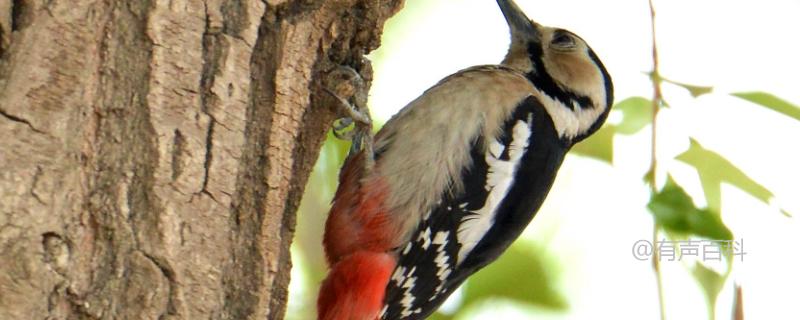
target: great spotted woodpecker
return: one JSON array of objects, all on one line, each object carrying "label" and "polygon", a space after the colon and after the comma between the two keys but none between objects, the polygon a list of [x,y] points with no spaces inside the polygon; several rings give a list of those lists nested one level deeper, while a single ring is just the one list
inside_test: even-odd
[{"label": "great spotted woodpecker", "polygon": [[566,30],[542,26],[528,19],[512,0],[496,0],[511,30],[510,49],[501,64],[468,68],[445,78],[395,115],[374,138],[374,152],[360,151],[347,160],[340,174],[340,181],[326,225],[323,243],[331,270],[322,284],[318,301],[319,320],[369,320],[424,319],[472,274],[498,258],[527,226],[545,199],[565,155],[571,146],[594,133],[604,123],[613,100],[611,78],[596,55],[580,37]]}]

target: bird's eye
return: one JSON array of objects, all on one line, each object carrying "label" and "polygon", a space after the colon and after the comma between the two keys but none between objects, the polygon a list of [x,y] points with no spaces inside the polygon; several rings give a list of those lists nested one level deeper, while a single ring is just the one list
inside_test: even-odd
[{"label": "bird's eye", "polygon": [[576,47],[576,41],[574,37],[567,33],[563,32],[560,32],[555,34],[551,41],[552,47],[559,50],[567,50],[572,49]]}]

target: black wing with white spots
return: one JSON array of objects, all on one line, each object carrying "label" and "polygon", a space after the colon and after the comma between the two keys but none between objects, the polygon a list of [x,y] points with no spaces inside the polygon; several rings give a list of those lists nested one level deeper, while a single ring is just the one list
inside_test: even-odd
[{"label": "black wing with white spots", "polygon": [[387,287],[382,320],[406,320],[423,319],[435,311],[454,290],[469,276],[496,259],[521,233],[543,202],[566,152],[569,144],[559,139],[551,119],[539,101],[531,96],[522,101],[504,124],[501,136],[496,139],[476,138],[471,149],[472,164],[462,172],[463,190],[458,194],[445,194],[441,202],[426,215],[407,245],[398,249],[399,261]]}]

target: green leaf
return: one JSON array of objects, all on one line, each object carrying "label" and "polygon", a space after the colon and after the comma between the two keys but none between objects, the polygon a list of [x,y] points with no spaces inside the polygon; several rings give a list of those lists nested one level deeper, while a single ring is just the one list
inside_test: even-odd
[{"label": "green leaf", "polygon": [[449,314],[442,313],[442,312],[437,310],[437,311],[427,318],[427,320],[450,320],[454,319],[454,316]]},{"label": "green leaf", "polygon": [[713,87],[709,86],[703,86],[688,84],[663,78],[661,79],[668,83],[681,87],[685,89],[689,92],[692,97],[696,98],[702,95],[710,93],[713,91]]},{"label": "green leaf", "polygon": [[695,265],[692,269],[692,274],[697,282],[699,283],[707,300],[707,305],[709,309],[709,318],[713,320],[714,319],[716,300],[724,284],[726,277],[707,267],[700,263],[695,263]]},{"label": "green leaf", "polygon": [[623,116],[622,121],[616,125],[616,132],[622,134],[631,135],[636,133],[652,122],[652,112],[653,112],[651,100],[641,97],[630,97],[616,104],[613,109],[622,112]]},{"label": "green leaf", "polygon": [[667,182],[660,191],[652,195],[650,201],[647,206],[653,215],[657,223],[667,231],[683,235],[696,235],[712,239],[721,240],[731,240],[733,237],[732,233],[722,221],[719,214],[707,208],[703,209],[697,208],[688,194],[669,176]]},{"label": "green leaf", "polygon": [[773,195],[769,190],[749,177],[741,170],[735,166],[729,161],[715,152],[704,148],[695,140],[691,139],[690,148],[686,151],[675,158],[692,166],[697,170],[704,192],[709,207],[718,212],[721,207],[721,183],[726,182],[746,192],[756,198],[768,204]]},{"label": "green leaf", "polygon": [[723,286],[725,281],[724,276],[698,262],[697,261],[694,267],[692,273],[695,278],[701,285],[707,297],[714,298],[709,301],[715,301],[716,297]]},{"label": "green leaf", "polygon": [[741,92],[737,93],[732,93],[731,95],[759,105],[793,118],[796,120],[800,121],[800,107],[792,104],[778,97],[768,93],[760,92]]},{"label": "green leaf", "polygon": [[613,160],[613,140],[615,129],[611,124],[604,126],[587,139],[575,145],[572,149],[573,153],[597,159],[611,164]]},{"label": "green leaf", "polygon": [[551,262],[543,249],[517,242],[513,245],[495,262],[478,272],[470,278],[464,289],[464,303],[459,310],[467,310],[470,306],[492,298],[504,298],[526,304],[535,304],[555,310],[565,310],[568,306],[566,299],[557,291],[554,281],[554,270],[559,270]]}]

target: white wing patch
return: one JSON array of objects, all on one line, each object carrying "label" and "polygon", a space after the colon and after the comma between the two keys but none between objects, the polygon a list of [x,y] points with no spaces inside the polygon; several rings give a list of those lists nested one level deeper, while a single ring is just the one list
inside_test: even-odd
[{"label": "white wing patch", "polygon": [[409,253],[413,246],[413,242],[409,242],[404,249],[402,253],[403,255],[407,255]]},{"label": "white wing patch", "polygon": [[421,245],[424,250],[427,250],[430,245],[431,241],[431,232],[430,227],[428,227],[421,233],[418,239],[418,240],[422,242],[422,245]]},{"label": "white wing patch", "polygon": [[516,169],[527,147],[531,133],[530,126],[532,122],[532,115],[529,115],[527,123],[521,120],[516,123],[512,129],[512,138],[508,152],[509,157],[508,161],[499,159],[504,145],[498,140],[493,141],[488,147],[489,151],[485,156],[485,160],[488,165],[487,179],[485,187],[488,193],[484,206],[478,210],[470,212],[461,222],[457,235],[458,240],[461,245],[458,254],[458,263],[460,264],[489,230],[494,222],[497,208],[506,195],[511,186]]},{"label": "white wing patch", "polygon": [[438,232],[433,241],[434,244],[438,245],[437,250],[437,257],[435,258],[435,262],[438,269],[436,274],[440,282],[435,290],[435,294],[431,296],[430,301],[434,299],[441,293],[446,281],[452,270],[449,260],[449,257],[445,251],[445,247],[449,233],[450,232],[445,231]]},{"label": "white wing patch", "polygon": [[407,317],[414,313],[411,309],[413,305],[415,298],[411,291],[415,285],[416,279],[413,275],[416,268],[412,268],[406,276],[405,274],[404,281],[402,287],[405,291],[402,299],[400,302],[403,307],[403,310],[401,314],[403,317]]},{"label": "white wing patch", "polygon": [[[445,282],[451,273],[454,266],[454,259],[447,254],[446,248],[451,231],[444,231],[432,232],[430,228],[427,228],[420,233],[418,244],[420,248],[424,246],[424,251],[435,252],[436,256],[432,259],[434,270],[428,270],[428,267],[424,267],[418,272],[417,266],[413,266],[409,268],[402,266],[396,267],[390,279],[402,293],[399,299],[399,308],[398,312],[400,317],[405,318],[422,312],[421,303],[416,301],[420,298],[415,296],[415,292],[418,294],[416,286],[420,285],[424,287],[430,286],[430,283],[416,283],[419,281],[427,279],[429,271],[438,278],[438,283],[429,300],[432,301],[444,291]],[[386,304],[380,313],[382,318],[390,310]],[[411,243],[406,247],[410,248]]]}]

